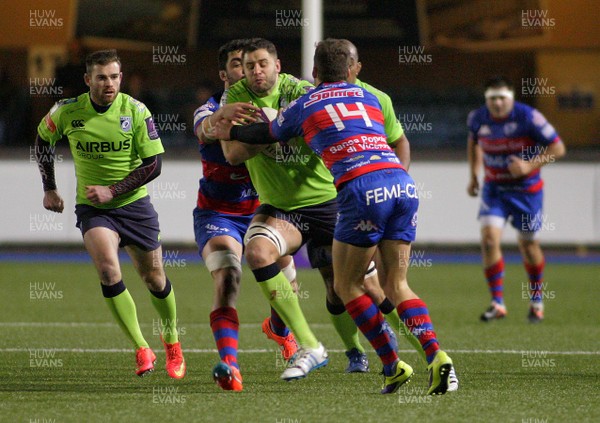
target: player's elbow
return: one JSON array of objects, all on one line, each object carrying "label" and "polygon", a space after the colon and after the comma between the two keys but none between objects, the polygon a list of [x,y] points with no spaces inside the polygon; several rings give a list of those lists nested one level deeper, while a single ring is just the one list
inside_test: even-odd
[{"label": "player's elbow", "polygon": [[557,158],[561,158],[565,156],[566,154],[566,148],[565,144],[561,141],[557,142],[555,148],[556,152],[554,153],[556,157]]}]

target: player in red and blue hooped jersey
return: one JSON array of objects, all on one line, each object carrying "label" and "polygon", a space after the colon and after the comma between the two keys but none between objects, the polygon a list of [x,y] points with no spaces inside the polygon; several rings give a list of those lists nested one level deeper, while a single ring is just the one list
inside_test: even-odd
[{"label": "player in red and blue hooped jersey", "polygon": [[[383,316],[363,287],[364,274],[377,248],[381,251],[383,266],[388,269],[387,282],[397,295],[391,299],[399,311],[412,309],[414,313],[410,318],[419,320],[422,324],[414,332],[426,354],[430,376],[429,394],[443,394],[447,391],[449,374],[453,367],[452,360],[440,349],[426,306],[409,287],[406,278],[411,243],[416,235],[418,200],[416,186],[387,142],[382,111],[377,98],[361,87],[347,83],[350,52],[342,40],[328,39],[317,44],[313,74],[317,88],[296,100],[281,112],[277,119],[269,124],[234,126],[223,119],[217,126],[217,134],[222,140],[232,139],[252,144],[271,143],[278,140],[283,141],[299,136],[321,157],[333,176],[338,192],[339,219],[336,225],[333,248],[334,285],[336,292],[343,301],[348,312],[375,350],[383,363],[385,378],[383,394],[393,393],[411,378],[413,371],[411,367],[399,359],[382,329]],[[407,304],[417,300],[423,305],[417,308]]]},{"label": "player in red and blue hooped jersey", "polygon": [[472,196],[477,196],[479,192],[478,174],[483,164],[484,178],[479,215],[481,230],[484,271],[492,299],[491,306],[481,316],[481,320],[488,321],[504,317],[506,313],[503,296],[504,263],[500,243],[503,227],[508,219],[519,234],[518,241],[529,280],[530,307],[528,318],[531,323],[543,321],[543,275],[545,259],[536,235],[543,229],[544,217],[542,213],[543,193],[543,182],[539,171],[543,165],[553,162],[565,154],[565,147],[554,128],[539,111],[525,104],[514,101],[514,91],[511,83],[504,78],[496,77],[487,82],[485,94],[486,104],[470,113],[467,122],[469,130],[468,153],[471,175],[468,192]]},{"label": "player in red and blue hooped jersey", "polygon": [[[242,378],[237,361],[239,322],[236,305],[241,275],[241,261],[243,238],[260,202],[245,165],[231,165],[226,161],[220,144],[214,135],[211,121],[226,118],[243,124],[255,119],[248,115],[261,110],[248,103],[238,103],[226,105],[227,88],[244,77],[241,62],[241,50],[248,40],[232,40],[219,48],[219,75],[226,89],[216,94],[194,112],[194,133],[198,136],[203,172],[199,184],[197,207],[193,210],[195,236],[199,251],[215,282],[215,295],[209,321],[218,349],[221,361],[213,370],[213,376],[218,385],[225,390],[242,391]],[[275,310],[271,310],[269,336],[285,348],[284,357],[289,360],[297,349],[296,341]],[[295,281],[295,270],[292,258],[286,255],[278,263],[289,282]]]},{"label": "player in red and blue hooped jersey", "polygon": [[[258,196],[251,182],[247,169],[244,165],[233,166],[226,161],[219,143],[213,140],[199,139],[199,150],[201,154],[202,168],[202,177],[199,182],[197,205],[198,209],[240,216],[247,216],[252,215],[259,204]],[[219,108],[219,104],[225,91],[220,91],[212,96],[206,103],[194,112],[194,133],[201,133],[201,124],[209,116],[214,114]]]}]

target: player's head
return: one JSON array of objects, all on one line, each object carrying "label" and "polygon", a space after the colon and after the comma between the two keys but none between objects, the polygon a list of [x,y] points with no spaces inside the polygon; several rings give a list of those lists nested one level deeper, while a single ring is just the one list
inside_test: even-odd
[{"label": "player's head", "polygon": [[514,88],[511,82],[507,79],[499,75],[488,80],[485,86],[485,93],[486,105],[492,117],[498,119],[506,118],[511,112],[514,106]]},{"label": "player's head", "polygon": [[86,72],[84,76],[85,83],[90,87],[90,97],[97,105],[106,106],[111,104],[119,93],[122,78],[121,67],[121,62],[115,49],[97,51],[90,53],[86,58]]},{"label": "player's head", "polygon": [[339,40],[342,41],[348,50],[350,55],[350,66],[349,64],[350,72],[350,77],[346,80],[350,83],[354,84],[362,68],[362,64],[359,60],[358,52],[356,46],[350,41],[346,39]]},{"label": "player's head", "polygon": [[349,77],[350,71],[349,67],[350,63],[350,53],[346,45],[342,40],[334,39],[327,39],[318,43],[314,55],[314,61],[313,76],[317,83],[326,82],[333,82],[347,80]]},{"label": "player's head", "polygon": [[230,41],[219,48],[218,57],[219,78],[225,83],[225,88],[227,88],[244,77],[242,62],[242,48],[248,43],[249,39],[236,39]]},{"label": "player's head", "polygon": [[243,61],[244,73],[248,83],[249,88],[256,94],[260,96],[265,96],[269,94],[277,81],[278,75],[281,69],[280,62],[277,55],[277,51],[273,43],[263,38],[252,38],[249,42],[243,49]]}]

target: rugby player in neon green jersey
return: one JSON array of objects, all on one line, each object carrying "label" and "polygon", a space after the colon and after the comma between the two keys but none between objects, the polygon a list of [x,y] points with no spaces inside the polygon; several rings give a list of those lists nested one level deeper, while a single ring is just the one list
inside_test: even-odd
[{"label": "rugby player in neon green jersey", "polygon": [[43,207],[62,214],[64,203],[57,189],[54,176],[54,146],[63,135],[67,137],[74,160],[77,182],[76,208],[77,226],[81,230],[85,246],[93,261],[99,276],[103,295],[116,320],[136,349],[137,375],[143,376],[153,370],[156,357],[141,333],[134,301],[123,283],[118,256],[118,248],[123,246],[131,258],[137,271],[149,290],[152,303],[160,316],[161,336],[166,352],[166,368],[170,377],[180,379],[184,377],[186,368],[176,327],[176,305],[174,291],[163,267],[158,216],[150,201],[145,185],[160,174],[161,162],[160,156],[164,151],[150,113],[144,104],[119,91],[122,77],[120,60],[115,49],[92,52],[86,59],[85,83],[90,87],[89,93],[57,102],[39,124],[36,142],[36,154],[44,188]]},{"label": "rugby player in neon green jersey", "polygon": [[[336,192],[331,175],[319,157],[313,153],[302,138],[297,138],[286,145],[253,146],[236,142],[221,143],[227,160],[233,164],[245,162],[262,205],[258,208],[245,238],[246,248],[246,259],[266,297],[292,331],[301,348],[297,358],[282,374],[282,379],[289,380],[305,377],[309,372],[328,363],[327,354],[310,329],[302,313],[297,298],[274,263],[282,255],[296,252],[305,242],[311,264],[321,272],[327,288],[327,306],[331,319],[347,350],[350,361],[347,372],[368,371],[368,363],[358,337],[358,329],[346,311],[342,302],[333,290],[333,273],[331,265],[331,248],[335,223],[337,216]],[[280,64],[275,47],[271,42],[263,39],[254,39],[243,51],[243,65],[246,78],[230,87],[227,103],[250,102],[260,107],[281,108],[307,92],[313,86],[308,81],[301,81],[290,75],[280,73]],[[358,353],[351,357],[348,353]],[[353,361],[355,356],[360,361]]]}]

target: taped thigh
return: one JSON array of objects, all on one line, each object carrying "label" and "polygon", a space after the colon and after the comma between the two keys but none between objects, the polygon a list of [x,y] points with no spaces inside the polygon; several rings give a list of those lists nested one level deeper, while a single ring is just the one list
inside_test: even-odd
[{"label": "taped thigh", "polygon": [[489,226],[499,228],[501,229],[505,227],[506,220],[504,217],[495,215],[483,215],[479,217],[479,219],[481,227],[485,227]]},{"label": "taped thigh", "polygon": [[241,272],[241,263],[239,258],[233,251],[229,250],[219,250],[211,253],[206,257],[205,262],[206,266],[210,272],[225,268],[231,267]]}]

